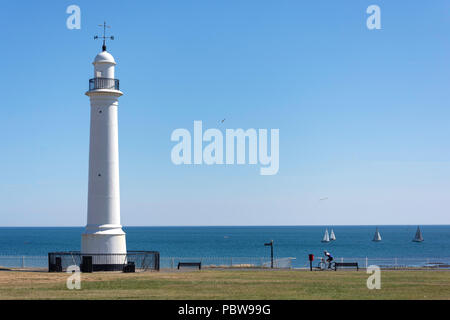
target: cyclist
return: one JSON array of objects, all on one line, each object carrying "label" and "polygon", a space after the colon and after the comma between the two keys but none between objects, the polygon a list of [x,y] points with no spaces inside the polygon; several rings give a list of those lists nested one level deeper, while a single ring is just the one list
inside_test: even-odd
[{"label": "cyclist", "polygon": [[331,262],[333,261],[333,257],[332,256],[329,252],[325,250],[324,253],[325,257],[327,258],[326,260],[328,263],[328,269],[331,269]]}]

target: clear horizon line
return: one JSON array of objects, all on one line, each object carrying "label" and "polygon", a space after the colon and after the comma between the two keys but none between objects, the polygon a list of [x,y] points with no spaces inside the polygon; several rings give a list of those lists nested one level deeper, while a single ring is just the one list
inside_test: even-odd
[{"label": "clear horizon line", "polygon": [[[122,225],[122,227],[186,227],[313,227],[318,226],[316,227],[351,226],[409,226],[450,226],[450,224],[322,224],[307,224],[303,225]],[[0,228],[84,228],[86,225],[58,225],[60,226],[44,225],[31,226],[23,225],[14,225],[10,226],[0,226]]]}]

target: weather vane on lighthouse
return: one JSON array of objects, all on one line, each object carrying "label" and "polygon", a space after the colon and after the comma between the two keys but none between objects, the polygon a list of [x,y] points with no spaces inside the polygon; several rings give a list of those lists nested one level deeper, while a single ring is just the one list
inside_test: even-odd
[{"label": "weather vane on lighthouse", "polygon": [[105,21],[103,25],[101,25],[101,24],[97,26],[103,27],[103,36],[94,36],[94,40],[99,39],[99,38],[103,39],[103,42],[102,51],[106,51],[106,39],[114,40],[114,36],[111,36],[107,37],[106,34],[106,28],[111,28],[110,26],[106,25],[106,23]]}]

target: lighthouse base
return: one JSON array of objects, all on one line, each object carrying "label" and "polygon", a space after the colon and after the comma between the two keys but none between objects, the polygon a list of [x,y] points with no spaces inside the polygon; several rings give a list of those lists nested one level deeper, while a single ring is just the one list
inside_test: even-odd
[{"label": "lighthouse base", "polygon": [[97,225],[93,225],[87,224],[85,231],[82,235],[81,250],[82,253],[98,254],[105,253],[123,254],[127,252],[126,247],[125,233],[122,229],[122,225],[110,224]]},{"label": "lighthouse base", "polygon": [[119,235],[88,234],[83,234],[82,237],[81,254],[126,254],[126,245],[125,234]]},{"label": "lighthouse base", "polygon": [[85,233],[82,236],[81,251],[82,259],[93,265],[92,266],[92,271],[121,271],[127,263],[127,255],[125,234],[121,228],[121,226],[113,225],[91,226],[87,225]]}]

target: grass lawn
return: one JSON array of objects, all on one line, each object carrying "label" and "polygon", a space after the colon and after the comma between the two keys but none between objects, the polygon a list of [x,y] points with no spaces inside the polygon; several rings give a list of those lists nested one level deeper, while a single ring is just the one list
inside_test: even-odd
[{"label": "grass lawn", "polygon": [[68,290],[65,285],[68,274],[62,273],[19,271],[0,271],[0,299],[446,299],[450,299],[450,271],[381,271],[381,290],[369,290],[366,286],[368,275],[364,270],[356,271],[341,271],[315,272],[292,270],[204,270],[176,272],[170,271],[131,273],[103,273],[81,274],[81,290]]}]

